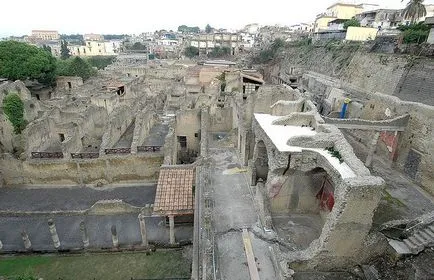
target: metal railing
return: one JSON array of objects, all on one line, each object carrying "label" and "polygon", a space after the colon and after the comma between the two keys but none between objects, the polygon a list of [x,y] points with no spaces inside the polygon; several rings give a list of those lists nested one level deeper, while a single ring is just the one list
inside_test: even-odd
[{"label": "metal railing", "polygon": [[137,148],[137,152],[160,152],[162,147],[160,146],[138,146]]},{"label": "metal railing", "polygon": [[63,158],[64,156],[62,152],[31,152],[31,158],[36,159],[56,159]]},{"label": "metal railing", "polygon": [[127,154],[131,153],[131,148],[113,148],[109,149],[105,149],[105,154]]},{"label": "metal railing", "polygon": [[99,158],[99,153],[91,152],[87,152],[89,153],[71,153],[71,157],[74,159],[84,159]]}]

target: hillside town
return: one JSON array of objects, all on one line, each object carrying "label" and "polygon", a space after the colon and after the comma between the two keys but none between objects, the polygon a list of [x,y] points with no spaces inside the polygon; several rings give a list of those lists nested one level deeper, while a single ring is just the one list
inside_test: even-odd
[{"label": "hillside town", "polygon": [[117,279],[272,280],[350,279],[359,280],[434,279],[434,39],[434,4],[411,0],[395,10],[381,3],[335,2],[306,22],[284,25],[247,24],[241,29],[229,29],[207,24],[200,26],[180,24],[176,30],[159,30],[134,34],[66,34],[59,25],[50,30],[34,29],[29,34],[6,36],[0,43],[0,280],[69,279]]}]

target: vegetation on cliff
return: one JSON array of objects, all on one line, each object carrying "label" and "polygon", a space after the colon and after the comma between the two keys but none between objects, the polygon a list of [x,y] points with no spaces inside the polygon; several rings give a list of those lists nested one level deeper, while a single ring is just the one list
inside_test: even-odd
[{"label": "vegetation on cliff", "polygon": [[18,94],[14,93],[11,93],[7,95],[6,96],[3,101],[3,110],[5,114],[13,126],[15,135],[16,134],[21,134],[21,133],[25,128],[27,124],[26,120],[24,118],[24,105]]},{"label": "vegetation on cliff", "polygon": [[403,41],[403,42],[408,44],[415,43],[419,44],[425,42],[429,36],[430,28],[427,24],[426,26],[423,22],[419,22],[421,23],[406,25],[402,25],[397,28],[402,31]]},{"label": "vegetation on cliff", "polygon": [[265,49],[261,50],[258,55],[253,58],[253,62],[259,64],[266,63],[276,58],[280,51],[284,48],[286,44],[285,43],[282,39],[278,38],[273,41],[273,42],[270,46]]}]

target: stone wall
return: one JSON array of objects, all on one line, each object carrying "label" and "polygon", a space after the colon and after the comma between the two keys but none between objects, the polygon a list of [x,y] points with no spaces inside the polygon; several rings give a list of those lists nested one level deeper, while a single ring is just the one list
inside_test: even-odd
[{"label": "stone wall", "polygon": [[107,156],[95,159],[67,160],[33,160],[21,161],[8,156],[0,160],[0,167],[2,171],[3,183],[5,186],[26,185],[95,185],[98,183],[137,183],[145,181],[157,181],[159,169],[163,161],[163,156],[161,152],[160,153],[114,156]]},{"label": "stone wall", "polygon": [[105,128],[105,132],[102,138],[102,141],[100,149],[100,154],[105,154],[105,149],[112,148],[118,141],[135,119],[135,109],[137,108],[137,104],[133,107],[129,106],[120,106],[115,109],[110,116],[110,120],[107,124]]},{"label": "stone wall", "polygon": [[35,120],[38,116],[39,112],[41,109],[40,102],[34,98],[31,97],[31,93],[26,87],[23,82],[18,80],[14,82],[10,81],[4,82],[0,84],[0,151],[11,153],[15,150],[23,150],[24,148],[19,138],[21,137],[14,134],[12,124],[7,117],[3,112],[3,101],[6,96],[11,93],[16,93],[20,98],[23,102],[24,108],[24,119],[29,122]]},{"label": "stone wall", "polygon": [[264,77],[268,78],[275,77],[291,68],[298,68],[303,72],[314,71],[329,77],[333,77],[338,79],[340,83],[357,91],[372,92],[378,92],[399,97],[403,100],[423,103],[430,105],[434,105],[434,96],[430,95],[434,76],[434,62],[429,58],[411,55],[375,53],[369,51],[372,46],[369,44],[362,45],[353,43],[335,45],[331,44],[324,46],[314,46],[292,47],[286,49],[284,55],[279,63],[272,64],[264,69],[265,73]]}]

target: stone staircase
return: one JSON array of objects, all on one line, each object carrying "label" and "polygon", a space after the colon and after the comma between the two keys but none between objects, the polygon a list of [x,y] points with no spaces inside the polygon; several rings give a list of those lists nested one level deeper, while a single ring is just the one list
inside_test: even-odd
[{"label": "stone staircase", "polygon": [[413,231],[412,235],[400,241],[392,239],[389,239],[389,243],[394,250],[400,255],[406,255],[411,254],[415,255],[421,252],[426,248],[433,247],[434,245],[434,220],[429,223],[424,225],[419,226],[417,230]]}]

